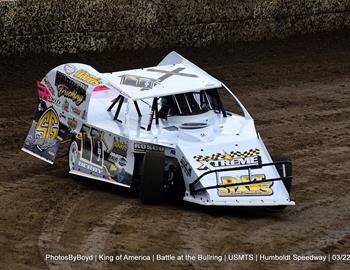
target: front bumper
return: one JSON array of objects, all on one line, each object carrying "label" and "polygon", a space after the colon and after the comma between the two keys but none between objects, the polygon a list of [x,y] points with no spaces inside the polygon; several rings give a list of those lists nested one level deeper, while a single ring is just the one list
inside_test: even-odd
[{"label": "front bumper", "polygon": [[289,206],[295,205],[295,202],[288,199],[289,200],[263,200],[263,199],[258,202],[254,201],[241,201],[238,199],[234,201],[222,201],[206,200],[202,198],[198,197],[189,196],[185,196],[182,200],[206,206],[230,206],[255,207],[259,206],[260,207],[267,206],[265,207],[272,206],[280,206],[284,205]]},{"label": "front bumper", "polygon": [[[250,198],[246,196],[222,197],[211,198],[203,195],[209,190],[221,188],[226,188],[238,186],[246,186],[250,184],[259,184],[267,182],[286,181],[292,181],[292,175],[287,175],[286,166],[291,166],[291,161],[280,161],[276,162],[234,168],[232,168],[211,170],[204,173],[191,183],[189,185],[189,189],[184,198],[185,201],[191,202],[203,205],[233,206],[267,206],[290,205],[295,205],[295,202],[290,200],[289,195],[285,190],[286,195],[282,197],[255,196]],[[231,172],[233,171],[247,171],[249,181],[245,182],[225,184],[219,184],[207,186],[203,186],[201,179],[205,176],[211,174],[216,174],[216,182],[219,183],[219,173],[224,172]],[[262,169],[265,167],[276,167],[276,172],[279,177],[267,178],[257,181],[252,178],[252,170],[257,169]],[[278,173],[277,167],[281,168],[281,173]]]}]

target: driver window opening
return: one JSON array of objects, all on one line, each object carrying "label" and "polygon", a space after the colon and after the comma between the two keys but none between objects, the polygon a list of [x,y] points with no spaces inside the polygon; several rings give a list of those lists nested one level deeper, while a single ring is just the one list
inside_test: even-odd
[{"label": "driver window opening", "polygon": [[[150,130],[154,119],[156,124],[159,124],[159,119],[167,120],[169,117],[178,116],[197,115],[212,111],[218,114],[222,114],[223,117],[232,116],[232,114],[243,115],[242,110],[238,103],[236,104],[231,104],[227,105],[230,112],[227,113],[224,105],[227,101],[229,96],[226,93],[226,91],[220,91],[220,95],[218,90],[219,89],[209,89],[196,92],[191,92],[165,96],[152,98],[152,102],[143,100],[133,101],[134,109],[136,112],[139,119],[143,116],[142,115],[139,105],[145,103],[150,109],[150,117],[145,127],[141,126],[140,128]],[[114,114],[113,120],[120,122],[119,115],[122,109],[123,105],[127,99],[121,95],[111,101],[112,103],[106,111],[111,111],[116,106],[116,110]],[[220,96],[223,97],[222,101]]]},{"label": "driver window opening", "polygon": [[199,92],[195,92],[180,94],[173,95],[161,97],[161,107],[159,113],[159,118],[166,119],[171,116],[188,115],[194,115],[203,113],[213,109],[217,113],[222,112],[224,117],[226,117],[226,112],[220,99],[217,89],[211,89],[209,90],[204,90]]}]

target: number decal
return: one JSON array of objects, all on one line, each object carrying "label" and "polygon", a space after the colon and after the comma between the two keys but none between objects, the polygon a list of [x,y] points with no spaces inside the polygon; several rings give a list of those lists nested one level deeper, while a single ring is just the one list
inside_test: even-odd
[{"label": "number decal", "polygon": [[103,163],[103,147],[101,135],[103,134],[96,129],[91,129],[91,128],[87,126],[83,126],[82,131],[82,145],[81,143],[82,158],[88,161],[101,167],[102,167]]},{"label": "number decal", "polygon": [[91,162],[92,150],[92,148],[91,139],[89,135],[90,133],[90,128],[86,126],[83,126],[82,129],[82,145],[81,143],[82,158],[86,160]]},{"label": "number decal", "polygon": [[102,142],[100,137],[100,133],[98,130],[94,129],[92,129],[90,133],[92,144],[92,158],[91,162],[100,166],[102,166],[103,156],[103,149]]}]

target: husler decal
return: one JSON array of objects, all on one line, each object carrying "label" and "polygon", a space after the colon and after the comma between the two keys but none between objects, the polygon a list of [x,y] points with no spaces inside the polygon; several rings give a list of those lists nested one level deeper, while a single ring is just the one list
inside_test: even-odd
[{"label": "husler decal", "polygon": [[58,97],[64,96],[65,97],[70,99],[78,106],[83,102],[85,101],[86,97],[86,91],[88,86],[85,84],[78,81],[72,79],[68,77],[64,74],[58,71],[57,71],[56,75],[55,84],[57,87],[57,93]]},{"label": "husler decal", "polygon": [[102,83],[101,79],[94,76],[87,72],[88,71],[82,70],[78,70],[72,75],[75,77],[92,85],[96,86],[102,84]]},{"label": "husler decal", "polygon": [[205,156],[201,155],[197,155],[193,157],[195,160],[201,164],[197,169],[200,170],[206,170],[209,168],[207,167],[216,169],[228,167],[236,167],[252,165],[257,165],[261,164],[261,158],[259,149],[252,149],[243,152],[237,151],[232,151],[228,153],[224,151],[223,152]]},{"label": "husler decal", "polygon": [[119,155],[125,157],[127,157],[128,145],[127,143],[123,142],[122,143],[118,137],[118,139],[117,141],[114,137],[113,139],[111,155]]},{"label": "husler decal", "polygon": [[258,183],[265,179],[265,175],[261,174],[256,175],[252,175],[250,180],[248,175],[245,175],[233,177],[221,177],[222,185],[234,184],[238,183],[255,182],[251,184],[235,186],[228,187],[218,188],[218,195],[223,197],[228,196],[268,196],[273,194],[272,185],[273,187],[273,182],[268,182]]}]

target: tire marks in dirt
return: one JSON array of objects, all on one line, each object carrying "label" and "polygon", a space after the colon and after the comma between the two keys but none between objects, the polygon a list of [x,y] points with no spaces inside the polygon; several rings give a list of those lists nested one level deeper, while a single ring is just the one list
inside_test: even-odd
[{"label": "tire marks in dirt", "polygon": [[[131,200],[125,199],[118,204],[108,212],[103,214],[100,226],[94,226],[89,234],[84,240],[82,244],[79,249],[81,254],[103,255],[107,253],[105,247],[106,247],[107,241],[110,236],[112,232],[113,228],[118,221],[125,218],[125,214],[132,206]],[[106,265],[102,262],[92,263],[92,269],[103,269]],[[113,254],[107,254],[110,255],[115,255]]]},{"label": "tire marks in dirt", "polygon": [[65,255],[66,253],[65,247],[61,241],[62,236],[65,231],[65,227],[77,207],[82,201],[88,197],[89,192],[85,193],[75,197],[73,193],[72,193],[61,201],[55,208],[50,211],[46,219],[42,228],[41,233],[38,238],[38,244],[42,257],[49,269],[71,269],[69,262],[61,261],[54,262],[50,262],[45,259],[46,254],[59,255],[57,254]]}]

